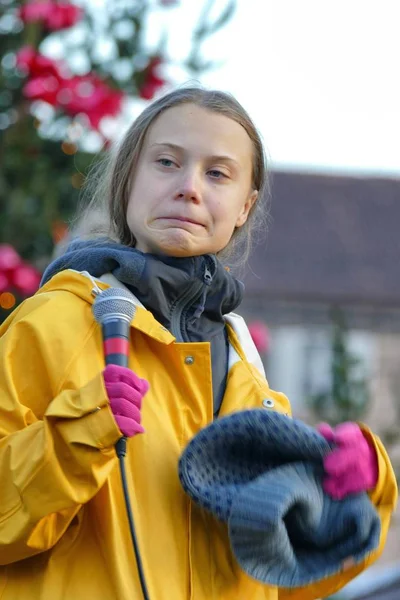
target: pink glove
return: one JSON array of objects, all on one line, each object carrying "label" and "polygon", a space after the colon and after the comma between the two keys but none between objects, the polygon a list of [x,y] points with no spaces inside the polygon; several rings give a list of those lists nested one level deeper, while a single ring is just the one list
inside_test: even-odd
[{"label": "pink glove", "polygon": [[118,426],[124,436],[131,437],[136,435],[145,431],[141,424],[141,411],[142,399],[150,387],[147,381],[138,377],[134,372],[127,368],[116,365],[107,365],[103,372],[103,376],[108,397],[110,402],[110,406]]},{"label": "pink glove", "polygon": [[346,422],[332,429],[327,423],[322,423],[316,427],[320,433],[328,442],[332,442],[337,446],[324,458],[324,467],[326,475],[324,482],[324,490],[333,498],[339,500],[350,494],[363,492],[374,488],[378,478],[378,463],[375,450],[364,436],[359,426],[351,422]]}]

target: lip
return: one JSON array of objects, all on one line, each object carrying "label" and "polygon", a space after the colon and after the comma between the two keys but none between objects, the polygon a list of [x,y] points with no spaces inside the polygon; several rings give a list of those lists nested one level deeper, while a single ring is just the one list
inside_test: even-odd
[{"label": "lip", "polygon": [[187,217],[177,216],[164,216],[159,219],[173,221],[177,221],[185,223],[187,223],[200,226],[204,226],[203,224]]}]

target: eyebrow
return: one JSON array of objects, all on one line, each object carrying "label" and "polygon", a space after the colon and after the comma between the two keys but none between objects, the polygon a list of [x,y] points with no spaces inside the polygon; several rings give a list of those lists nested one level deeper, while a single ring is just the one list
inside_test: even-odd
[{"label": "eyebrow", "polygon": [[[176,144],[168,142],[156,142],[151,144],[150,148],[156,146],[160,146],[169,148],[176,151],[183,152],[186,150],[184,148]],[[239,166],[238,161],[232,157],[225,155],[212,155],[208,158],[214,161],[215,160],[227,161]]]}]

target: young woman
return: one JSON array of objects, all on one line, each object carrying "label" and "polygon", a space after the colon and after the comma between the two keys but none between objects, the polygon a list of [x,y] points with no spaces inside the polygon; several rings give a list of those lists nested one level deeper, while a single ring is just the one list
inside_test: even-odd
[{"label": "young woman", "polygon": [[[260,408],[291,414],[287,397],[270,389],[244,323],[232,311],[240,305],[244,287],[224,266],[234,254],[246,255],[255,223],[265,214],[265,166],[262,143],[248,115],[232,97],[220,92],[185,87],[166,95],[145,109],[128,131],[105,171],[77,240],[46,270],[40,291],[17,308],[0,329],[0,599],[5,600],[116,600],[141,599],[142,595],[127,519],[115,447],[122,434],[128,437],[127,470],[138,543],[150,599],[157,600],[269,600],[321,598],[341,587],[377,557],[383,547],[397,492],[391,466],[382,444],[366,429],[353,424],[341,468],[327,464],[327,490],[338,497],[368,489],[382,521],[381,547],[363,563],[308,588],[287,590],[264,585],[242,573],[230,549],[226,526],[191,502],[179,483],[177,468],[180,455],[191,438],[215,418],[241,409]],[[95,320],[91,308],[97,295],[110,286],[129,288],[138,303],[131,325],[129,367],[105,366],[100,325]],[[325,436],[339,439],[341,433],[326,429]],[[96,226],[90,231],[91,215],[96,215]]]}]

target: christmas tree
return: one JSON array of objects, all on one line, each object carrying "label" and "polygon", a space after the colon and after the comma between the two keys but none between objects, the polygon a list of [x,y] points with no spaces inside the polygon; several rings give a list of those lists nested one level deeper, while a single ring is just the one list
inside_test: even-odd
[{"label": "christmas tree", "polygon": [[332,317],[331,360],[331,377],[330,386],[326,389],[312,395],[310,399],[311,408],[319,420],[326,421],[333,425],[348,421],[357,421],[366,413],[370,399],[367,380],[360,371],[361,360],[348,350],[347,331],[343,311],[338,308],[334,308],[331,313]]},{"label": "christmas tree", "polygon": [[[13,0],[0,0],[0,304],[0,322],[25,297],[35,292],[39,284],[41,272],[51,257],[54,247],[66,233],[69,221],[74,214],[87,171],[109,149],[117,124],[122,123],[133,106],[140,109],[158,93],[165,91],[176,83],[168,74],[172,65],[186,75],[185,79],[196,78],[214,65],[203,58],[203,47],[208,38],[226,24],[234,13],[235,0],[227,0],[221,11],[216,13],[213,0],[206,0],[193,31],[191,47],[178,63],[168,57],[169,30],[161,25],[171,11],[178,13],[184,6],[176,0],[104,0],[101,6],[88,0],[78,5],[67,1],[33,0],[22,4]],[[158,16],[158,39],[149,44],[149,31]]]}]

